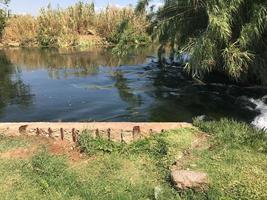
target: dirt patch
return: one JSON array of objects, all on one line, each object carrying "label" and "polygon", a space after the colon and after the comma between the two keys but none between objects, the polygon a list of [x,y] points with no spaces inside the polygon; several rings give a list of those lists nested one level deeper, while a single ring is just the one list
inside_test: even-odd
[{"label": "dirt patch", "polygon": [[68,157],[69,161],[73,162],[77,162],[83,159],[84,156],[80,153],[78,149],[73,146],[73,144],[67,141],[62,141],[56,140],[51,142],[49,142],[48,146],[48,150],[51,154],[56,155],[64,155]]},{"label": "dirt patch", "polygon": [[36,149],[34,148],[16,148],[18,149],[11,150],[0,154],[0,158],[5,159],[9,159],[13,158],[20,159],[25,159],[30,157],[33,156],[36,151]]},{"label": "dirt patch", "polygon": [[78,149],[74,147],[74,144],[66,140],[65,141],[57,140],[51,138],[40,136],[25,136],[21,137],[17,137],[22,139],[27,140],[30,142],[30,146],[27,148],[19,148],[13,149],[3,153],[0,153],[0,158],[5,159],[26,159],[31,157],[39,151],[43,147],[47,149],[50,154],[55,155],[63,155],[67,157],[71,162],[77,162],[81,160],[83,156],[84,155],[81,155]]}]

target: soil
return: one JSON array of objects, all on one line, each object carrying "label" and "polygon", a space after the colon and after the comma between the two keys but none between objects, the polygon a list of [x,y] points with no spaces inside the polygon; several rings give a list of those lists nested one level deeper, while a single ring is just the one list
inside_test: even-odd
[{"label": "soil", "polygon": [[32,148],[16,148],[18,149],[14,149],[3,153],[0,153],[0,158],[10,159],[12,158],[21,159],[25,159],[32,156],[35,153],[36,149]]},{"label": "soil", "polygon": [[13,149],[3,153],[0,153],[0,158],[11,159],[26,159],[31,157],[38,152],[41,148],[42,147],[46,147],[49,153],[53,155],[63,155],[67,156],[70,162],[77,162],[83,159],[83,155],[79,153],[79,149],[75,148],[72,143],[66,140],[67,141],[63,141],[55,140],[53,139],[40,136],[39,137],[35,136],[24,136],[23,139],[26,139],[30,141],[31,145],[27,148],[21,148]]}]

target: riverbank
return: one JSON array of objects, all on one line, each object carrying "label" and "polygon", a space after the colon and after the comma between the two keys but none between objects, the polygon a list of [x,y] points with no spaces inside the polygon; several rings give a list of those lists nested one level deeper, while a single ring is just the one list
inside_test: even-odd
[{"label": "riverbank", "polygon": [[[65,141],[52,140],[46,137],[7,137],[1,134],[0,143],[0,170],[2,175],[0,179],[1,193],[2,199],[14,199],[18,198],[29,199],[35,198],[58,199],[169,199],[263,199],[267,198],[266,169],[267,162],[266,147],[266,133],[254,129],[245,124],[227,120],[222,120],[218,122],[194,122],[201,128],[182,128],[154,135],[148,138],[139,140],[129,144],[110,142],[101,138],[94,138],[90,136],[91,132],[84,132],[80,137],[76,146]],[[170,171],[175,165],[184,170],[200,171],[208,174],[209,180],[209,187],[204,190],[175,190],[170,181]],[[203,133],[204,129],[208,133]]]},{"label": "riverbank", "polygon": [[55,123],[35,122],[37,123],[20,122],[22,123],[0,123],[0,132],[4,133],[9,136],[20,136],[22,135],[27,136],[40,136],[49,137],[55,139],[64,139],[70,142],[75,142],[75,135],[83,132],[89,130],[93,133],[95,137],[100,136],[104,137],[117,142],[121,142],[122,140],[127,143],[131,142],[138,138],[143,138],[159,133],[170,130],[181,128],[188,128],[192,126],[191,124],[187,123],[142,123],[120,122],[102,122],[80,123],[79,122],[73,123],[65,123],[61,122]]},{"label": "riverbank", "polygon": [[84,49],[97,48],[112,47],[112,45],[108,43],[108,41],[104,38],[94,32],[95,33],[93,33],[89,35],[76,35],[74,39],[76,43],[70,43],[62,44],[47,46],[43,46],[38,43],[37,38],[34,38],[31,43],[26,43],[17,38],[7,38],[3,39],[0,43],[0,48],[4,49],[7,48],[34,48],[48,48],[46,47],[53,48],[77,48]]}]

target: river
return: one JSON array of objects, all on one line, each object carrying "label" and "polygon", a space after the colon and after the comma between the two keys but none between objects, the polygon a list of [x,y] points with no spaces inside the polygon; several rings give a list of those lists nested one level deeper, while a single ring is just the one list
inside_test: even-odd
[{"label": "river", "polygon": [[267,89],[256,87],[239,87],[232,85],[214,84],[201,85],[184,76],[181,68],[172,66],[165,69],[158,67],[153,49],[143,49],[122,58],[112,55],[108,50],[94,49],[85,51],[77,50],[37,49],[11,49],[0,50],[0,122],[37,121],[131,121],[136,122],[141,121],[152,122],[164,121],[175,122],[179,121],[191,122],[194,117],[204,115],[212,119],[218,119],[224,117],[233,118],[237,120],[249,122],[261,128],[267,127]]}]

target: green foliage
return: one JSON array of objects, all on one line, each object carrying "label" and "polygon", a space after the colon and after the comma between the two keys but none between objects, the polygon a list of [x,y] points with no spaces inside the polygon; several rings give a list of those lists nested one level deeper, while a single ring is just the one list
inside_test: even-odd
[{"label": "green foliage", "polygon": [[[202,78],[207,74],[215,71],[222,73],[237,81],[245,81],[249,79],[257,83],[266,84],[267,64],[266,56],[267,48],[266,42],[267,26],[267,0],[238,0],[234,1],[230,0],[221,1],[213,0],[165,0],[163,7],[153,14],[151,31],[153,38],[161,44],[161,49],[169,47],[178,54],[181,53],[189,53],[190,58],[186,65],[186,70],[195,77]],[[144,10],[144,7],[148,5],[148,1],[140,0],[137,6],[138,10]]]},{"label": "green foliage", "polygon": [[101,137],[97,138],[93,137],[91,132],[89,131],[85,131],[85,132],[81,134],[78,141],[81,151],[86,153],[90,155],[92,155],[98,152],[107,153],[118,152],[123,148],[123,144],[117,143],[118,142],[109,141],[108,139],[102,138]]},{"label": "green foliage", "polygon": [[50,5],[46,8],[41,9],[40,13],[37,19],[38,22],[37,33],[38,31],[37,40],[41,46],[48,46],[59,47],[74,46],[78,45],[78,35],[87,35],[91,33],[90,29],[92,25],[94,17],[94,3],[84,3],[81,1],[74,5],[64,10],[59,9],[53,10]]},{"label": "green foliage", "polygon": [[198,127],[203,131],[210,134],[214,137],[215,141],[219,143],[219,144],[228,145],[232,147],[238,147],[242,148],[246,147],[250,147],[257,151],[267,153],[267,132],[263,130],[259,130],[245,123],[241,122],[237,122],[233,120],[226,119],[222,119],[219,121],[210,121],[206,122],[196,119],[194,121],[194,125]]},{"label": "green foliage", "polygon": [[[190,134],[192,130],[188,130],[172,131],[163,133],[161,134],[157,134],[148,138],[143,138],[145,139],[135,141],[129,144],[121,143],[110,141],[106,138],[98,137],[93,137],[91,131],[86,131],[81,134],[78,141],[79,147],[81,151],[86,153],[92,155],[99,153],[117,153],[123,155],[140,155],[138,154],[146,155],[157,160],[160,160],[171,155],[175,156],[173,155],[180,152],[174,152],[173,149],[183,149],[190,145],[188,141],[190,141],[192,135]],[[187,141],[187,142],[179,140],[180,137]]]},{"label": "green foliage", "polygon": [[143,138],[145,139],[135,141],[129,144],[114,142],[104,138],[96,138],[92,136],[90,132],[87,131],[80,135],[79,140],[79,147],[81,151],[86,153],[89,155],[99,155],[97,154],[105,155],[105,153],[112,154],[117,154],[123,157],[135,156],[148,157],[153,160],[158,167],[163,170],[166,175],[168,174],[168,170],[170,165],[175,161],[177,157],[181,156],[181,152],[189,146],[191,145],[192,134],[191,133],[195,130],[187,129],[182,130],[165,132],[161,134],[157,134],[148,138]]},{"label": "green foliage", "polygon": [[6,25],[6,23],[8,16],[7,10],[5,8],[3,9],[2,7],[6,7],[10,2],[10,0],[1,0],[0,3],[1,8],[0,9],[0,38],[2,39],[3,32]]},{"label": "green foliage", "polygon": [[118,27],[118,29],[107,39],[110,43],[115,45],[112,50],[113,53],[119,55],[125,55],[130,51],[128,50],[134,47],[134,48],[141,47],[139,46],[147,45],[150,40],[147,33],[139,30],[131,24],[130,24],[129,20],[124,20]]}]

